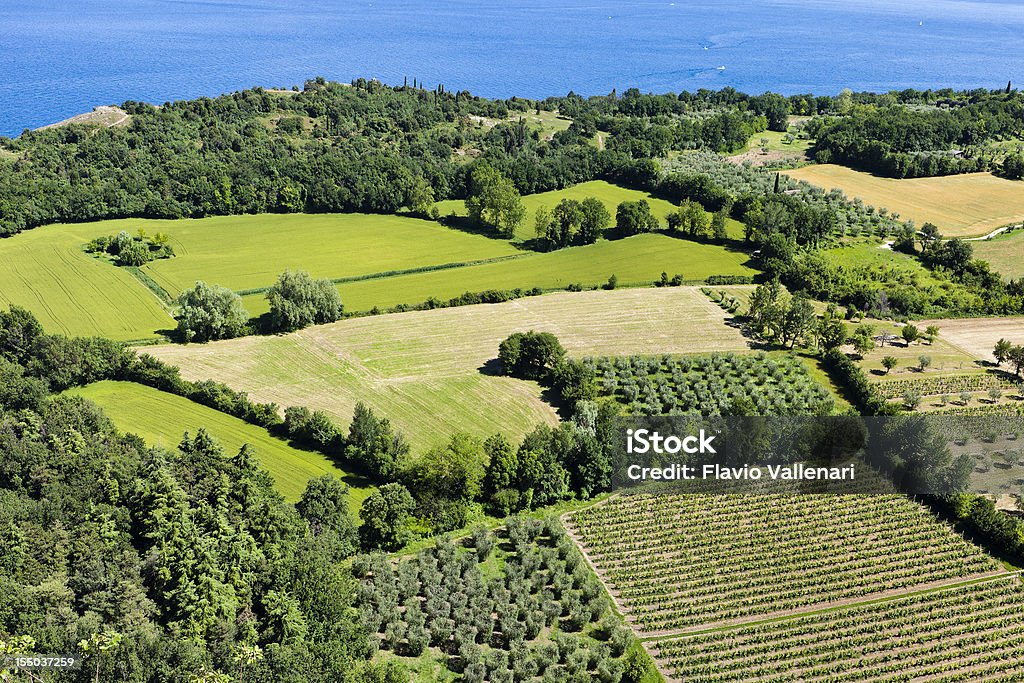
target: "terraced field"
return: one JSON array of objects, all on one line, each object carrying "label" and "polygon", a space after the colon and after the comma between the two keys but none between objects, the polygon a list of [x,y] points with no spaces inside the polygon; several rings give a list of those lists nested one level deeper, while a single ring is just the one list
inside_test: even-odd
[{"label": "terraced field", "polygon": [[691,683],[720,683],[757,681],[761,683],[834,683],[930,681],[936,683],[967,681],[1010,683],[1024,680],[1024,589],[1019,576],[927,593],[775,622],[651,643],[649,647],[670,680]]},{"label": "terraced field", "polygon": [[369,492],[361,479],[348,475],[320,454],[294,448],[287,443],[268,434],[266,430],[182,397],[130,382],[104,381],[67,391],[97,403],[122,431],[140,435],[148,444],[173,450],[180,442],[184,432],[194,433],[201,426],[221,444],[228,455],[233,454],[244,444],[249,444],[260,463],[273,477],[277,490],[290,501],[297,501],[309,479],[329,472],[345,480],[351,486],[349,500],[354,512]]},{"label": "terraced field", "polygon": [[485,436],[501,431],[511,438],[523,435],[539,422],[555,422],[554,410],[542,400],[539,385],[492,374],[499,342],[514,331],[553,331],[574,356],[699,352],[747,349],[747,343],[738,330],[725,324],[725,313],[693,287],[549,294],[495,305],[481,305],[350,319],[282,336],[245,338],[202,345],[147,347],[146,352],[179,367],[188,379],[214,378],[247,393],[255,400],[324,409],[346,425],[357,401],[365,401],[404,431],[416,447],[430,446],[459,430]]},{"label": "terraced field", "polygon": [[937,224],[945,237],[980,236],[1002,226],[1024,220],[1024,193],[1019,182],[1003,179],[988,173],[965,174],[942,177],[903,179],[884,178],[836,165],[823,164],[809,166],[785,172],[790,176],[827,189],[838,188],[849,197],[862,199],[866,204],[896,212],[904,219],[913,219],[919,226],[925,222]]},{"label": "terraced field", "polygon": [[737,624],[757,618],[825,607],[930,584],[934,585],[1000,572],[1000,564],[938,521],[926,509],[900,495],[645,495],[620,495],[607,502],[568,516],[568,523],[634,628],[642,634],[663,635]]}]

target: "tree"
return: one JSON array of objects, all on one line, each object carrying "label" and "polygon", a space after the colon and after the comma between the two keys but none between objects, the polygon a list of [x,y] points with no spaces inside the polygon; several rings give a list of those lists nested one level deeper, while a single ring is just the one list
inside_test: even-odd
[{"label": "tree", "polygon": [[874,349],[875,343],[873,336],[873,328],[869,325],[860,325],[856,330],[852,338],[852,342],[855,350],[862,358],[867,353]]},{"label": "tree", "polygon": [[616,229],[622,237],[655,231],[658,227],[658,220],[654,217],[646,200],[624,201],[619,204],[616,211]]},{"label": "tree", "polygon": [[587,197],[579,204],[583,215],[578,236],[578,244],[590,244],[595,242],[611,223],[611,216],[602,202],[594,197]]},{"label": "tree", "polygon": [[516,229],[521,225],[527,213],[519,193],[512,181],[488,163],[484,162],[476,165],[471,172],[468,184],[468,194],[465,202],[470,218],[476,222],[493,228],[508,239],[514,237]]},{"label": "tree", "polygon": [[921,355],[918,359],[918,368],[919,372],[922,372],[930,366],[931,362],[930,356],[925,355]]},{"label": "tree", "polygon": [[901,335],[907,346],[921,339],[919,328],[912,324],[908,323],[901,328]]},{"label": "tree", "polygon": [[680,204],[668,217],[668,227],[674,232],[680,232],[692,238],[706,238],[711,236],[710,228],[711,222],[709,217],[700,204],[685,198]]},{"label": "tree", "polygon": [[309,480],[299,500],[296,504],[296,509],[309,525],[314,535],[319,535],[326,531],[330,531],[336,534],[338,541],[345,548],[340,557],[345,557],[356,552],[358,542],[356,525],[349,512],[348,501],[348,488],[342,481],[330,474],[326,474]]},{"label": "tree", "polygon": [[825,351],[840,348],[846,343],[849,335],[842,316],[836,306],[830,303],[818,323],[816,331],[816,337],[820,348]]},{"label": "tree", "polygon": [[993,355],[998,365],[1001,365],[1008,360],[1013,344],[1008,340],[1001,338],[996,344],[994,348]]},{"label": "tree", "polygon": [[1007,355],[1007,361],[1013,365],[1015,369],[1015,373],[1020,377],[1024,368],[1024,346],[1018,345],[1014,345],[1009,351]]},{"label": "tree", "polygon": [[898,359],[893,356],[884,356],[881,362],[882,365],[885,369],[887,375],[894,368],[898,365]]},{"label": "tree", "polygon": [[504,374],[525,379],[539,380],[546,378],[564,357],[565,351],[554,334],[530,331],[514,333],[500,343],[498,357],[502,366]]},{"label": "tree", "polygon": [[727,226],[728,212],[724,208],[717,211],[712,215],[711,224],[711,233],[713,239],[719,242],[724,242],[728,239]]},{"label": "tree", "polygon": [[786,307],[781,286],[778,280],[772,280],[756,287],[749,300],[748,311],[749,325],[753,333],[760,338],[769,341],[777,339],[781,334]]},{"label": "tree", "polygon": [[558,247],[565,247],[576,241],[584,218],[584,214],[579,202],[571,199],[562,199],[552,212],[552,228],[549,232],[548,239]]},{"label": "tree", "polygon": [[390,483],[382,486],[363,501],[359,512],[362,523],[360,530],[361,543],[365,549],[378,549],[386,551],[393,551],[403,546],[413,538],[408,526],[416,503],[406,487],[398,483]]},{"label": "tree", "polygon": [[304,328],[310,325],[334,322],[342,316],[343,306],[339,293],[331,281],[326,279],[313,279],[307,272],[286,270],[267,292],[266,297],[270,305],[269,324],[272,331],[290,331]]},{"label": "tree", "polygon": [[784,132],[788,129],[788,116],[790,112],[790,102],[788,98],[775,93],[768,92],[750,99],[750,108],[758,114],[763,115],[767,121],[769,131]]},{"label": "tree", "polygon": [[416,176],[409,190],[407,201],[407,206],[411,212],[420,216],[428,216],[435,203],[435,198],[433,189],[430,183],[422,176]]},{"label": "tree", "polygon": [[201,342],[236,337],[245,334],[249,317],[240,297],[229,289],[215,285],[212,287],[199,280],[193,288],[185,291],[180,295],[177,302],[179,307],[175,317],[177,322],[176,333],[180,339],[187,342],[194,341]]},{"label": "tree", "polygon": [[813,327],[816,319],[813,305],[804,296],[794,296],[783,318],[781,338],[784,344],[788,343],[790,348],[793,348],[798,340],[806,337],[808,333]]},{"label": "tree", "polygon": [[540,206],[535,213],[535,233],[538,239],[548,240],[551,233],[554,227],[554,220],[550,211],[544,206]]},{"label": "tree", "polygon": [[393,431],[388,418],[378,418],[371,409],[361,402],[357,402],[349,429],[345,450],[346,458],[355,463],[376,479],[386,481],[393,479],[402,468],[409,451],[409,446],[401,432]]},{"label": "tree", "polygon": [[1018,153],[1008,154],[1004,159],[1002,165],[1002,173],[1005,178],[1013,180],[1019,180],[1024,179],[1024,154]]},{"label": "tree", "polygon": [[130,239],[127,243],[120,248],[117,257],[117,264],[123,266],[140,266],[152,260],[149,248],[144,242],[140,240]]},{"label": "tree", "polygon": [[912,389],[908,389],[903,394],[903,401],[904,407],[908,410],[913,410],[917,408],[921,400],[921,396],[920,392]]},{"label": "tree", "polygon": [[416,461],[410,475],[418,498],[429,496],[469,502],[479,497],[482,491],[482,484],[487,466],[487,453],[481,441],[471,435],[456,432],[445,446],[438,446],[431,449]]},{"label": "tree", "polygon": [[928,342],[931,343],[938,337],[940,333],[940,329],[935,325],[929,325],[925,331],[925,335]]}]

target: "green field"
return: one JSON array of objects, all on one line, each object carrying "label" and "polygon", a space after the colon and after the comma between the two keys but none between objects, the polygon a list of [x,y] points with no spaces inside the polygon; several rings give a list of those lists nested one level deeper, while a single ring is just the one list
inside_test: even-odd
[{"label": "green field", "polygon": [[294,448],[282,440],[272,436],[264,429],[182,397],[130,382],[104,381],[67,391],[97,403],[122,431],[139,435],[151,445],[172,449],[179,443],[185,430],[193,434],[201,426],[222,445],[227,455],[232,455],[244,444],[249,444],[260,463],[273,477],[277,490],[291,501],[297,501],[309,479],[328,473],[345,479],[352,489],[349,500],[354,512],[369,492],[360,478],[345,474],[321,454]]},{"label": "green field", "polygon": [[[268,287],[285,268],[306,270],[318,277],[337,279],[455,264],[459,267],[412,274],[346,282],[339,286],[348,311],[422,302],[431,296],[448,299],[464,292],[500,288],[561,288],[571,283],[599,284],[615,272],[621,284],[653,282],[663,271],[695,280],[714,274],[752,274],[744,254],[719,247],[650,235],[545,254],[523,251],[510,242],[448,228],[434,222],[405,217],[357,214],[265,214],[177,220],[132,219],[44,226],[0,241],[0,262],[11,265],[0,271],[0,305],[18,304],[31,310],[49,332],[101,336],[124,341],[148,339],[175,326],[169,308],[154,291],[173,297],[200,280],[242,291]],[[81,248],[93,238],[126,230],[133,233],[141,228],[150,234],[166,232],[177,255],[141,267],[142,278],[84,253]],[[531,208],[566,196],[580,198],[599,194],[613,212],[618,202],[648,195],[599,181],[556,192],[526,197]],[[245,296],[246,307],[256,316],[268,310],[262,293]],[[664,200],[650,199],[655,213],[663,217],[673,206]],[[730,234],[739,235],[743,227],[730,220]]]},{"label": "green field", "polygon": [[[647,200],[651,207],[652,213],[664,223],[666,216],[675,209],[675,205],[666,200],[655,197],[648,193],[619,186],[603,181],[589,181],[564,189],[524,196],[523,200],[526,210],[526,219],[515,234],[518,239],[528,240],[535,237],[534,217],[538,208],[544,207],[551,209],[563,199],[582,200],[588,197],[595,197],[605,205],[614,220],[616,208],[623,201]],[[448,200],[437,203],[437,207],[442,216],[454,214],[460,216],[467,215],[464,202],[460,200]]]},{"label": "green field", "polygon": [[[169,235],[176,254],[174,258],[151,262],[142,269],[173,296],[202,279],[237,291],[270,286],[284,269],[301,269],[321,278],[336,278],[509,256],[521,252],[506,242],[447,228],[435,222],[400,216],[355,214],[262,214],[250,216],[225,216],[198,220],[113,222],[107,232],[117,232],[119,222],[132,230],[137,224],[150,232],[163,231]],[[225,246],[230,246],[230,256],[226,257]]]},{"label": "green field", "polygon": [[986,261],[999,273],[1008,279],[1015,279],[1024,276],[1024,230],[1017,230],[1006,234],[1002,234],[989,240],[970,241],[976,258]]},{"label": "green field", "polygon": [[252,399],[284,406],[302,405],[327,411],[342,425],[347,425],[357,401],[364,401],[402,430],[417,449],[429,448],[460,430],[484,437],[500,431],[516,440],[540,422],[553,423],[558,419],[552,407],[542,399],[540,385],[496,375],[493,364],[500,341],[515,331],[552,331],[573,356],[704,352],[748,349],[746,341],[737,329],[724,324],[725,313],[694,287],[663,288],[552,294],[491,305],[479,305],[348,319],[282,336],[249,337],[200,345],[165,345],[146,348],[147,352],[179,368],[187,379],[215,379],[247,393]]},{"label": "green field", "polygon": [[926,222],[933,222],[946,237],[980,236],[1002,226],[1024,220],[1024,183],[1003,179],[988,173],[976,173],[942,177],[903,179],[884,178],[836,165],[812,165],[785,172],[792,177],[826,189],[838,188],[851,198],[859,198],[869,205],[898,213],[902,219],[913,219],[919,226]]},{"label": "green field", "polygon": [[[670,276],[680,272],[686,280],[702,280],[714,274],[753,275],[757,272],[747,265],[748,255],[721,246],[698,243],[657,234],[649,234],[545,253],[531,253],[515,259],[466,267],[344,283],[338,286],[347,311],[366,311],[376,306],[384,308],[400,304],[417,304],[432,296],[446,300],[468,291],[476,292],[492,289],[533,288],[558,289],[576,282],[591,286],[605,283],[613,273],[621,286],[653,283],[664,271]],[[263,294],[242,297],[246,307],[252,314],[261,314],[269,309]]]},{"label": "green field", "polygon": [[123,341],[153,337],[156,330],[172,328],[175,323],[158,298],[126,270],[91,257],[81,247],[95,236],[113,234],[123,230],[168,233],[177,256],[143,265],[142,270],[173,297],[200,279],[238,290],[269,286],[285,268],[304,269],[317,276],[334,278],[458,262],[513,256],[521,252],[507,242],[445,228],[433,222],[403,217],[355,214],[301,215],[266,214],[176,221],[129,219],[80,224],[43,226],[0,241],[0,262],[12,265],[0,271],[0,305],[18,304],[34,312],[48,331],[77,335],[99,335]]},{"label": "green field", "polygon": [[873,270],[892,269],[903,271],[913,277],[918,284],[928,286],[942,284],[937,278],[914,257],[891,249],[876,240],[849,240],[841,246],[822,250],[822,252],[832,264],[849,268],[868,267]]},{"label": "green field", "polygon": [[155,330],[173,328],[174,322],[157,297],[127,271],[91,257],[80,248],[92,238],[112,232],[115,224],[137,226],[146,222],[132,221],[47,226],[34,229],[0,241],[0,307],[16,304],[31,310],[43,325],[47,332],[86,336],[97,335],[119,340],[132,340],[153,336]]}]

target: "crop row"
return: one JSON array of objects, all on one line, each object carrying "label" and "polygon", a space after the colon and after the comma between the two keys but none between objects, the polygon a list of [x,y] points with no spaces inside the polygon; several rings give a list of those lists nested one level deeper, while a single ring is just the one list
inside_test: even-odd
[{"label": "crop row", "polygon": [[941,375],[887,380],[877,382],[875,386],[879,394],[887,399],[900,398],[906,391],[914,391],[924,395],[930,395],[958,394],[962,392],[979,392],[994,389],[1019,389],[1020,385],[990,374],[965,374],[963,375]]},{"label": "crop row", "polygon": [[726,683],[757,680],[763,683],[803,682],[831,683],[869,681],[901,682],[927,679],[947,683],[978,680],[1019,681],[1024,667],[1024,588],[1016,577],[910,596],[899,599],[765,624],[657,642],[652,649],[674,678],[692,683]]},{"label": "crop row", "polygon": [[998,570],[998,564],[915,503],[899,495],[656,495],[625,495],[571,516],[571,522],[596,566],[619,597],[635,624],[643,630],[687,629],[714,622],[837,601],[944,580],[978,575]]},{"label": "crop row", "polygon": [[718,354],[689,357],[632,357],[588,359],[583,362],[596,373],[598,390],[626,405],[633,414],[700,414],[709,415],[727,413],[738,403],[747,404],[761,414],[814,414],[830,412],[834,401],[825,388],[813,380],[801,362],[790,356],[772,357],[762,353],[752,355]]}]

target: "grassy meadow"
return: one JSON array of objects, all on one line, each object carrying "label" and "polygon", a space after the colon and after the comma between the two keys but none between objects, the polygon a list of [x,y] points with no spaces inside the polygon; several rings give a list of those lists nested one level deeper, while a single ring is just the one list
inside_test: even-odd
[{"label": "grassy meadow", "polygon": [[[988,240],[971,241],[975,257],[988,262],[995,270],[1008,279],[1016,279],[1024,276],[1024,230],[1016,230],[1011,232],[1002,234]],[[1024,192],[1024,183],[1022,183],[1022,192]]]},{"label": "grassy meadow", "polygon": [[[347,311],[366,311],[376,307],[384,308],[400,304],[417,304],[432,296],[446,300],[468,291],[476,292],[491,289],[533,288],[560,289],[577,282],[590,286],[606,283],[611,274],[616,274],[620,286],[651,284],[665,271],[670,277],[679,272],[688,280],[701,280],[713,274],[753,275],[757,272],[745,264],[750,260],[746,254],[720,246],[698,243],[657,234],[647,234],[614,241],[602,241],[595,244],[543,253],[532,252],[514,259],[457,268],[341,283],[338,287]],[[267,311],[269,307],[263,294],[243,296],[246,309],[257,315]]]},{"label": "grassy meadow", "polygon": [[[223,216],[197,220],[124,222],[129,231],[137,225],[151,232],[162,231],[168,234],[176,254],[174,258],[155,261],[143,266],[143,270],[174,297],[201,279],[237,291],[270,286],[284,269],[302,269],[319,278],[337,278],[510,256],[521,252],[507,242],[447,228],[431,221],[390,215],[344,214],[261,214],[249,216]],[[230,255],[225,254],[225,246],[230,246]],[[115,225],[108,231],[116,232],[119,228]]]},{"label": "grassy meadow", "polygon": [[130,382],[104,381],[70,390],[66,393],[82,396],[98,404],[121,431],[140,435],[149,445],[175,449],[185,431],[194,434],[199,427],[204,427],[223,447],[226,455],[234,455],[243,444],[249,444],[260,463],[273,477],[277,490],[290,501],[298,500],[309,479],[328,473],[345,479],[351,488],[349,500],[354,512],[369,492],[360,478],[347,475],[326,458],[318,453],[297,449],[270,434],[264,429],[182,397]]},{"label": "grassy meadow", "polygon": [[280,336],[243,338],[201,345],[166,345],[147,348],[147,352],[179,368],[188,379],[211,378],[248,393],[254,400],[322,409],[347,426],[356,402],[361,400],[392,421],[419,451],[445,440],[457,430],[483,437],[498,432],[517,439],[541,422],[555,423],[556,415],[537,384],[495,375],[495,362],[499,342],[513,332],[531,330],[554,332],[572,356],[703,352],[747,349],[747,343],[738,330],[724,324],[725,313],[693,287],[548,294],[495,305],[480,305],[349,319]]},{"label": "grassy meadow", "polygon": [[887,248],[884,244],[872,239],[847,240],[840,246],[822,250],[822,254],[826,256],[831,263],[849,268],[864,267],[875,269],[895,269],[906,272],[915,278],[916,282],[922,285],[935,285],[941,282],[913,256]]},{"label": "grassy meadow", "polygon": [[[87,336],[102,336],[121,341],[152,337],[155,330],[172,328],[174,321],[159,299],[128,271],[92,257],[82,251],[82,246],[94,237],[110,233],[114,229],[110,222],[43,226],[0,241],[0,308],[15,304],[32,311],[48,332]],[[144,221],[130,221],[131,226],[141,225]]]},{"label": "grassy meadow", "polygon": [[[267,287],[287,268],[307,270],[317,277],[336,279],[383,275],[339,284],[348,311],[358,311],[404,303],[416,304],[432,296],[445,299],[470,291],[504,288],[563,288],[570,283],[599,284],[615,273],[621,284],[645,284],[659,278],[662,271],[696,280],[714,274],[752,274],[744,254],[713,245],[698,244],[654,234],[544,254],[524,251],[508,240],[494,239],[411,217],[356,214],[263,214],[176,220],[127,219],[78,224],[44,226],[0,241],[0,262],[11,265],[0,271],[0,305],[18,304],[34,312],[48,332],[102,336],[123,341],[148,340],[175,326],[169,307],[154,291],[173,298],[199,280],[244,292]],[[148,263],[139,269],[140,276],[87,255],[81,248],[93,238],[125,230],[133,232],[167,233],[177,256]],[[524,198],[531,210],[527,222],[532,233],[532,210],[565,197],[600,196],[613,214],[619,201],[648,197],[656,214],[663,218],[673,205],[637,191],[597,182]],[[263,293],[244,296],[249,313],[258,316],[268,309]],[[403,275],[382,276],[389,272],[449,265],[457,267]],[[730,234],[742,235],[742,225],[730,220]]]},{"label": "grassy meadow", "polygon": [[980,236],[1002,226],[1024,220],[1024,183],[999,178],[988,173],[978,173],[941,177],[905,179],[884,178],[836,165],[823,164],[809,166],[785,172],[792,177],[827,189],[838,188],[851,198],[859,198],[869,205],[898,213],[903,219],[913,219],[919,226],[926,222],[933,222],[946,237]]}]

